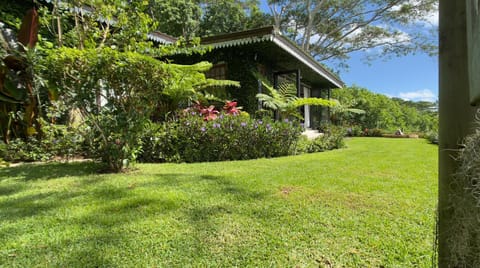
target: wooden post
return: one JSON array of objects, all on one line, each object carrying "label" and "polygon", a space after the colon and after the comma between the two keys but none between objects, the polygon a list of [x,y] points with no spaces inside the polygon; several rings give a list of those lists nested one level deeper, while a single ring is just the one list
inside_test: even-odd
[{"label": "wooden post", "polygon": [[449,237],[456,229],[453,217],[456,205],[452,203],[450,197],[454,191],[451,186],[454,179],[453,175],[459,166],[454,158],[464,137],[473,132],[474,108],[470,105],[467,37],[466,2],[471,0],[439,0],[440,26],[439,75],[440,79],[439,102],[439,114],[440,118],[439,135],[439,192],[438,215],[438,259],[439,267],[451,267],[452,251],[451,244],[447,242]]}]

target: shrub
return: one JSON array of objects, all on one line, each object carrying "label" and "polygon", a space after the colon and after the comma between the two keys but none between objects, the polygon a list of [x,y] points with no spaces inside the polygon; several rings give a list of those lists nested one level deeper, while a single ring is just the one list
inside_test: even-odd
[{"label": "shrub", "polygon": [[328,147],[329,150],[333,149],[337,149],[345,147],[344,138],[346,135],[346,130],[342,127],[333,125],[329,125],[326,129],[322,138],[324,139],[329,146]]},{"label": "shrub", "polygon": [[430,132],[426,134],[426,138],[430,143],[434,144],[438,144],[439,140],[438,136],[438,132],[432,132],[434,131]]},{"label": "shrub", "polygon": [[76,155],[83,154],[83,144],[84,140],[78,129],[71,128],[64,125],[50,124],[40,119],[42,123],[42,130],[43,132],[42,139],[37,139],[34,135],[24,140],[19,138],[12,140],[7,144],[2,145],[3,149],[0,149],[0,157],[7,161],[14,162],[24,161],[26,162],[51,160],[55,157],[60,157],[68,159]]},{"label": "shrub", "polygon": [[255,118],[260,119],[268,117],[268,118],[272,118],[274,115],[273,111],[272,110],[268,110],[263,109],[255,111],[254,116]]},{"label": "shrub", "polygon": [[120,112],[116,115],[109,111],[103,112],[97,115],[89,115],[86,119],[86,124],[91,127],[85,132],[86,141],[88,148],[89,156],[95,159],[99,159],[104,165],[104,171],[113,172],[118,172],[125,168],[128,168],[131,163],[135,161],[141,149],[141,134],[144,128],[145,122],[143,115],[136,116],[133,112],[129,113]]},{"label": "shrub", "polygon": [[84,144],[84,139],[83,134],[81,128],[82,126],[77,127],[73,127],[65,125],[48,123],[42,120],[42,127],[43,135],[41,141],[42,146],[46,152],[47,151],[54,156],[60,157],[68,160],[73,157],[79,155],[83,155],[85,151]]},{"label": "shrub", "polygon": [[355,126],[351,126],[347,127],[347,136],[353,137],[357,137],[362,135],[362,130],[360,126],[354,125]]},{"label": "shrub", "polygon": [[42,142],[38,140],[34,136],[27,138],[27,142],[19,138],[12,140],[7,144],[6,148],[3,152],[2,158],[3,158],[7,161],[13,162],[26,161],[24,162],[40,161],[44,161],[49,160],[53,158],[54,154],[48,150],[45,150],[44,146],[42,146]]},{"label": "shrub", "polygon": [[142,150],[139,152],[138,161],[150,163],[173,162],[181,162],[180,155],[177,144],[179,143],[177,136],[177,124],[171,123],[162,123],[162,124],[150,122],[145,126],[144,132],[141,138],[142,140]]},{"label": "shrub", "polygon": [[305,136],[302,136],[299,140],[296,151],[296,154],[321,152],[329,150],[342,148],[345,147],[344,139],[346,132],[344,128],[332,125],[327,126],[323,126],[324,134],[314,139],[310,140]]},{"label": "shrub", "polygon": [[365,129],[362,134],[363,136],[370,137],[382,137],[383,133],[382,129],[374,128],[372,129]]},{"label": "shrub", "polygon": [[195,113],[191,113],[174,121],[167,122],[162,126],[151,126],[149,132],[156,131],[158,132],[143,136],[143,142],[145,146],[140,158],[141,161],[166,161],[197,162],[254,159],[256,158],[284,156],[293,153],[296,142],[302,131],[299,123],[295,121],[274,121],[270,118],[256,119],[240,115],[228,115],[221,112],[216,120],[207,120]]}]

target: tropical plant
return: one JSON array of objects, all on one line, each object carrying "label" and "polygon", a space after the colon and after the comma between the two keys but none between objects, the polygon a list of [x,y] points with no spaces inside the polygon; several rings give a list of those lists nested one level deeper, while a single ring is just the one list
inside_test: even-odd
[{"label": "tropical plant", "polygon": [[12,35],[10,30],[0,23],[0,56],[2,61],[0,63],[0,128],[3,139],[7,144],[11,137],[22,138],[28,137],[40,132],[40,125],[38,121],[41,111],[41,105],[39,88],[35,83],[35,77],[33,63],[35,59],[35,46],[37,42],[38,25],[39,21],[38,14],[35,8],[31,8],[26,14],[22,22],[17,39]]},{"label": "tropical plant", "polygon": [[203,100],[217,100],[217,98],[210,93],[209,89],[213,87],[223,87],[227,86],[236,87],[240,87],[240,83],[235,81],[227,80],[218,80],[206,78],[205,73],[207,71],[212,67],[212,64],[207,62],[202,62],[192,65],[187,65],[169,64],[164,66],[170,75],[169,79],[164,80],[165,85],[161,93],[160,100],[161,106],[160,104],[157,111],[162,117],[169,114],[180,108],[185,107],[192,103],[199,102]]},{"label": "tropical plant", "polygon": [[332,107],[336,106],[338,102],[330,100],[324,100],[326,99],[312,97],[306,98],[300,98],[296,96],[297,89],[294,84],[290,83],[283,83],[279,85],[278,89],[276,89],[270,85],[263,79],[262,84],[264,88],[268,91],[268,94],[260,93],[255,96],[260,101],[261,101],[264,107],[278,112],[281,118],[295,117],[299,119],[303,119],[302,115],[299,113],[298,108],[306,105],[317,106]]}]

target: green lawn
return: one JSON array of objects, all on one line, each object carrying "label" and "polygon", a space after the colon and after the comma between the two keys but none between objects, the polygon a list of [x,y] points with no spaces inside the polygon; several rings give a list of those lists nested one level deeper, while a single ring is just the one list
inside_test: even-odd
[{"label": "green lawn", "polygon": [[0,169],[0,267],[197,267],[214,266],[265,267],[269,266],[286,267],[430,267],[432,262],[437,183],[437,148],[421,139],[356,138],[347,141],[348,148],[328,152],[290,157],[249,161],[190,164],[152,164],[138,165],[139,170],[126,174],[94,174],[95,166],[89,163],[30,165]]}]

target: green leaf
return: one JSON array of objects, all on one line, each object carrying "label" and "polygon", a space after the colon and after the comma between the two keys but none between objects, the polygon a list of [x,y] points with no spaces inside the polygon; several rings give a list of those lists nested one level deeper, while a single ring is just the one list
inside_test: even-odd
[{"label": "green leaf", "polygon": [[12,80],[7,78],[4,82],[3,86],[3,90],[0,91],[3,95],[16,101],[22,102],[22,101],[26,96],[26,91],[21,88],[17,87]]},{"label": "green leaf", "polygon": [[3,101],[4,102],[18,104],[23,102],[21,101],[15,100],[14,98],[4,95],[1,91],[0,94],[0,101]]}]

